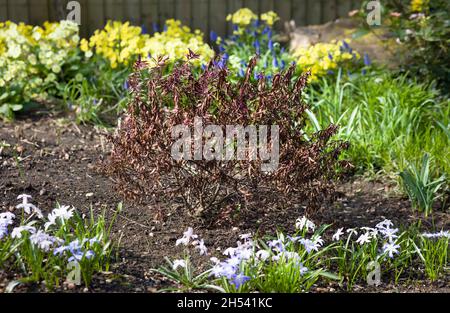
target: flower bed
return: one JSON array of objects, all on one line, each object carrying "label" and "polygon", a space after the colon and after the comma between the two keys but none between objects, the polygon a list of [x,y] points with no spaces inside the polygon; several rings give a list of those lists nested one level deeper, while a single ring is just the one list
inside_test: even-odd
[{"label": "flower bed", "polygon": [[49,291],[61,286],[62,282],[67,282],[80,285],[82,281],[86,286],[90,286],[94,273],[102,271],[108,271],[114,246],[109,238],[114,217],[109,226],[106,222],[104,214],[94,217],[92,210],[89,218],[80,214],[72,207],[59,204],[45,217],[41,210],[30,201],[31,195],[21,194],[17,199],[21,201],[15,208],[19,213],[6,212],[0,213],[0,267],[12,271],[20,271],[22,275],[20,279],[10,282],[7,288],[10,292],[18,285],[25,283],[37,283],[44,282]]},{"label": "flower bed", "polygon": [[[4,196],[0,201],[0,291],[148,291],[281,292],[411,290],[448,290],[448,219],[450,160],[450,99],[431,81],[422,79],[434,72],[427,64],[425,76],[413,77],[423,71],[414,67],[414,75],[388,70],[372,62],[364,51],[353,51],[350,39],[319,43],[289,52],[273,25],[280,19],[272,10],[258,16],[249,9],[241,9],[227,17],[234,31],[224,39],[210,32],[211,46],[205,43],[202,32],[183,26],[179,20],[167,20],[164,29],[151,34],[127,22],[110,21],[89,38],[80,39],[76,24],[66,21],[35,26],[8,22],[0,24],[0,115],[9,122],[0,121],[0,191]],[[228,126],[238,125],[248,131],[248,145],[241,156],[273,152],[276,168],[265,167],[267,159],[222,158],[223,148],[239,146],[239,135],[222,145],[209,145],[213,133],[202,132],[200,159],[196,154],[196,138],[184,146],[181,159],[173,156],[174,129],[194,129],[199,118],[223,137]],[[445,19],[434,2],[414,1],[406,12],[420,14],[396,26],[412,26],[421,46],[427,41],[418,30],[430,27],[428,15]],[[268,141],[250,146],[252,126],[271,126]],[[78,204],[76,208],[58,204],[48,211],[37,208],[54,206],[55,198]],[[107,211],[125,199],[124,210]],[[392,14],[392,28],[402,14]]]},{"label": "flower bed", "polygon": [[[432,281],[445,276],[444,270],[448,262],[449,231],[418,234],[415,229],[401,231],[389,220],[380,221],[374,227],[340,228],[330,237],[329,224],[318,227],[304,216],[296,220],[295,226],[297,230],[295,234],[289,235],[279,232],[276,238],[268,241],[253,237],[251,233],[241,234],[236,246],[224,249],[220,259],[214,256],[210,257],[211,267],[201,273],[192,264],[190,257],[192,253],[197,252],[202,256],[208,256],[208,249],[202,239],[189,228],[175,244],[186,246],[184,259],[167,260],[169,267],[162,267],[156,271],[174,282],[180,290],[211,289],[223,292],[261,292],[265,293],[278,292],[286,293],[307,292],[319,280],[323,281],[336,280],[350,291],[356,283],[366,280],[368,284],[381,285],[381,275],[390,275],[396,284],[402,278],[420,275],[424,272]],[[325,235],[332,240],[328,243],[321,237]]]}]

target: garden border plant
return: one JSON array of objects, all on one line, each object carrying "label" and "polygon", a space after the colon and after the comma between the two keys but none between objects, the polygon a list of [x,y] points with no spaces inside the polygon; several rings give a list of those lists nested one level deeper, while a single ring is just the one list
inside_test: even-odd
[{"label": "garden border plant", "polygon": [[[169,279],[174,285],[166,290],[187,292],[196,289],[233,293],[264,292],[276,292],[291,293],[308,292],[315,285],[320,286],[332,281],[337,282],[341,288],[351,291],[356,283],[361,284],[369,283],[370,272],[370,264],[375,262],[378,266],[380,281],[376,279],[370,283],[378,286],[383,283],[398,284],[400,279],[425,279],[423,272],[430,281],[445,277],[448,266],[448,247],[450,236],[449,230],[432,233],[419,233],[416,227],[410,227],[402,231],[394,226],[390,220],[383,220],[373,227],[339,228],[330,235],[330,225],[317,226],[304,216],[295,220],[296,232],[291,236],[279,230],[275,238],[268,237],[258,238],[250,233],[240,235],[235,247],[228,247],[218,251],[209,250],[199,235],[190,226],[176,242],[176,246],[183,246],[183,258],[172,260],[166,256],[167,265],[153,270]],[[209,266],[201,269],[193,265],[192,258],[197,251],[201,259],[209,258]],[[223,256],[216,257],[218,252]]]},{"label": "garden border plant", "polygon": [[[195,74],[189,61],[175,65],[171,73],[164,75],[165,61],[159,58],[157,67],[150,68],[145,61],[138,61],[129,81],[132,99],[115,135],[111,137],[113,149],[105,170],[115,179],[118,190],[124,194],[136,198],[140,195],[149,194],[159,200],[181,199],[191,214],[213,217],[220,214],[227,218],[237,207],[250,208],[259,200],[268,205],[278,203],[281,196],[289,196],[304,204],[311,210],[317,208],[323,199],[333,193],[333,180],[338,176],[337,169],[348,164],[338,159],[342,151],[348,147],[348,143],[331,139],[339,127],[330,125],[320,132],[305,134],[304,129],[307,117],[305,112],[308,107],[302,100],[302,93],[306,85],[308,74],[293,80],[294,64],[287,70],[274,76],[270,85],[262,73],[256,83],[251,80],[257,58],[250,60],[245,77],[237,83],[229,82],[227,78],[229,74],[225,67],[216,66],[213,60],[203,73]],[[277,125],[279,129],[279,167],[270,173],[261,171],[262,160],[236,159],[226,161],[176,160],[172,157],[173,131],[178,124],[193,127],[195,117],[201,117],[206,125],[221,125],[223,132],[226,125]],[[272,139],[266,143],[274,150]],[[197,57],[192,51],[188,59]],[[252,151],[245,151],[247,156]],[[203,136],[202,142],[208,139]]]},{"label": "garden border plant", "polygon": [[118,205],[109,223],[106,220],[106,215],[105,211],[95,217],[92,206],[88,217],[80,213],[73,207],[58,204],[46,217],[36,205],[30,203],[31,195],[21,194],[17,199],[22,201],[15,208],[21,214],[15,214],[8,211],[0,214],[0,268],[17,273],[19,278],[10,282],[6,289],[9,293],[17,286],[21,284],[44,283],[47,290],[51,291],[62,286],[62,282],[77,284],[83,283],[87,288],[91,284],[94,274],[103,271],[108,271],[113,257],[113,253],[118,250],[119,242],[113,242],[110,237],[112,228],[118,214],[121,210],[122,204]]}]

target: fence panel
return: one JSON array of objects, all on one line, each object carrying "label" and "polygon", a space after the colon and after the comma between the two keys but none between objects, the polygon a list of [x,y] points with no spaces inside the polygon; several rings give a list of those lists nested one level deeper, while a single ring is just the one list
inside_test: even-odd
[{"label": "fence panel", "polygon": [[[278,13],[283,21],[294,19],[297,25],[306,25],[323,23],[339,17],[345,17],[350,10],[361,7],[361,0],[79,0],[81,7],[81,34],[85,36],[92,34],[94,30],[102,27],[108,19],[124,21],[128,20],[132,23],[140,26],[144,25],[151,32],[155,23],[161,30],[166,19],[173,18],[180,19],[183,23],[195,29],[199,27],[209,38],[209,33],[212,29],[222,37],[232,32],[231,23],[226,22],[225,17],[240,8],[248,7],[258,14],[269,10],[273,10]],[[56,21],[62,19],[68,13],[66,7],[69,0],[0,0],[0,21],[10,20],[32,24],[41,24],[46,20]],[[282,22],[277,27],[282,28]]]}]

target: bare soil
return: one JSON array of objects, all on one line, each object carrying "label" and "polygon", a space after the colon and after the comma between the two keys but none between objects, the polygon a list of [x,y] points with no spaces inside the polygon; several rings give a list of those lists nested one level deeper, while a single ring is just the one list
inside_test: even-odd
[{"label": "bare soil", "polygon": [[[183,208],[172,203],[137,204],[121,198],[114,190],[114,182],[98,170],[98,164],[106,158],[110,147],[105,137],[109,130],[89,126],[77,125],[69,118],[55,116],[20,120],[10,124],[0,122],[0,143],[5,142],[11,146],[0,149],[0,211],[15,209],[17,195],[24,193],[32,195],[34,203],[47,213],[53,208],[56,202],[75,206],[79,211],[87,212],[91,206],[99,213],[106,207],[111,214],[119,202],[123,202],[124,209],[119,215],[113,235],[116,239],[121,238],[121,248],[118,259],[114,262],[111,272],[98,274],[90,288],[63,285],[58,291],[71,292],[154,292],[170,286],[168,282],[150,270],[164,263],[164,256],[179,256],[181,251],[174,243],[188,226],[192,226],[203,238],[213,253],[220,254],[217,249],[234,245],[240,233],[257,232],[261,235],[272,235],[279,229],[292,232],[296,218],[303,214],[304,208],[294,208],[283,211],[267,208],[258,212],[240,212],[232,222],[205,224],[200,220],[187,214]],[[437,210],[429,219],[424,219],[418,214],[413,213],[408,200],[397,195],[395,186],[384,181],[351,178],[338,184],[338,201],[326,206],[312,218],[318,223],[334,223],[335,227],[371,226],[387,217],[397,225],[405,226],[421,220],[422,228],[431,228],[434,222],[435,227],[449,229],[450,214]],[[424,280],[402,281],[396,286],[386,283],[375,289],[364,286],[355,286],[355,292],[450,292],[450,278],[431,283]],[[17,274],[0,270],[0,293],[11,280],[17,278]],[[314,287],[315,292],[344,292],[344,288],[335,284]],[[20,286],[16,291],[25,292],[46,290],[43,285]],[[196,260],[201,266],[208,258]]]}]

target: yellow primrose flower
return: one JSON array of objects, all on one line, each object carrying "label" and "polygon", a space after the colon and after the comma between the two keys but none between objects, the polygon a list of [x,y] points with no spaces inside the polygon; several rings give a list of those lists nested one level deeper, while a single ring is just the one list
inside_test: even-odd
[{"label": "yellow primrose flower", "polygon": [[146,44],[149,37],[148,35],[142,33],[141,27],[131,26],[128,22],[124,23],[117,21],[108,21],[103,30],[96,30],[89,40],[90,41],[81,40],[80,45],[80,49],[85,52],[87,58],[91,57],[93,53],[91,49],[95,50],[95,53],[100,55],[107,59],[110,63],[112,68],[116,68],[120,64],[127,66],[134,61],[137,56],[142,54],[142,50]]},{"label": "yellow primrose flower", "polygon": [[8,56],[14,59],[17,59],[21,54],[21,49],[20,45],[19,45],[13,44],[15,45],[10,45],[7,54]]},{"label": "yellow primrose flower", "polygon": [[89,43],[86,39],[82,38],[84,39],[81,39],[80,43],[80,47],[81,51],[86,52],[89,50]]},{"label": "yellow primrose flower", "polygon": [[167,56],[170,61],[180,60],[185,58],[189,51],[189,49],[198,54],[199,54],[199,59],[193,61],[195,65],[200,65],[208,62],[214,57],[214,51],[203,40],[203,34],[199,29],[192,32],[190,28],[186,26],[182,26],[181,21],[172,19],[166,20],[166,30],[163,32],[158,32],[146,41],[146,45],[142,50],[142,55],[145,57],[148,53],[154,58],[161,56]]},{"label": "yellow primrose flower", "polygon": [[250,24],[252,20],[257,19],[257,15],[253,13],[250,9],[246,8],[242,8],[232,14],[229,14],[226,19],[227,21],[231,21],[235,24],[241,26],[246,26]]},{"label": "yellow primrose flower", "polygon": [[61,72],[61,68],[58,64],[54,64],[51,69],[53,69],[51,70],[55,73],[59,73]]},{"label": "yellow primrose flower", "polygon": [[279,16],[273,11],[268,11],[268,12],[261,14],[261,20],[265,22],[270,26],[272,26],[275,22],[279,20]]},{"label": "yellow primrose flower", "polygon": [[[56,81],[58,77],[54,74],[60,73],[64,64],[70,60],[70,56],[77,53],[76,48],[79,42],[78,25],[69,21],[63,21],[55,23],[45,22],[42,27],[29,25],[8,21],[4,23],[0,23],[0,76],[5,84],[12,86],[7,88],[20,88],[22,100],[32,99],[45,94],[40,91],[48,86],[45,85]],[[46,77],[45,81],[40,77]]]},{"label": "yellow primrose flower", "polygon": [[348,48],[345,48],[349,40],[343,41],[333,41],[328,43],[318,43],[312,46],[299,48],[293,52],[293,56],[297,59],[297,66],[303,70],[309,69],[311,71],[311,75],[310,79],[313,81],[326,74],[327,71],[335,69],[339,66],[354,59],[356,60],[360,59],[360,54],[353,50],[351,54]]},{"label": "yellow primrose flower", "polygon": [[45,79],[45,81],[46,83],[51,82],[53,82],[57,80],[57,76],[53,73],[50,73]]},{"label": "yellow primrose flower", "polygon": [[411,9],[411,11],[416,12],[422,12],[426,10],[428,6],[428,0],[412,0],[410,5]]},{"label": "yellow primrose flower", "polygon": [[32,54],[30,54],[27,59],[28,61],[31,65],[35,65],[37,64],[37,60],[36,55]]},{"label": "yellow primrose flower", "polygon": [[81,73],[77,73],[75,77],[75,80],[80,82],[83,81],[84,77]]}]

